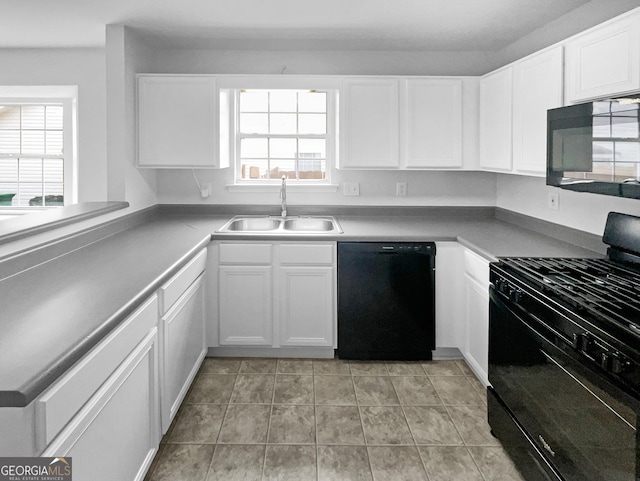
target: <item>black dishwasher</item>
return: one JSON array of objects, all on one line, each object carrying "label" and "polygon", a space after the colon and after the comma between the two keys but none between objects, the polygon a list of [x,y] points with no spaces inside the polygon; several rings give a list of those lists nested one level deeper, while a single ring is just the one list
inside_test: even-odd
[{"label": "black dishwasher", "polygon": [[431,360],[435,344],[435,261],[436,247],[433,242],[393,242],[389,243],[371,242],[339,242],[338,247],[338,357],[342,359],[367,360]]}]

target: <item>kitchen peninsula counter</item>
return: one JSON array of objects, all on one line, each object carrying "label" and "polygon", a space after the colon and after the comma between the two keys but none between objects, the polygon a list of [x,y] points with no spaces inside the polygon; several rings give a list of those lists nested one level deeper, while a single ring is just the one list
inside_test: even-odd
[{"label": "kitchen peninsula counter", "polygon": [[[366,208],[363,215],[334,213],[345,233],[334,235],[262,235],[224,234],[215,232],[234,215],[219,211],[190,213],[187,205],[179,208],[156,208],[124,228],[114,227],[100,238],[41,263],[18,262],[9,256],[0,263],[0,329],[0,406],[23,407],[30,403],[139,306],[211,240],[260,240],[295,241],[320,240],[345,241],[457,241],[491,261],[503,256],[602,257],[603,249],[598,249],[596,236],[585,235],[595,248],[591,250],[551,236],[529,230],[520,225],[498,219],[494,208],[462,208],[410,211],[410,215],[395,215],[385,207],[381,215],[371,215],[371,208]],[[23,253],[20,257],[43,254]]]}]

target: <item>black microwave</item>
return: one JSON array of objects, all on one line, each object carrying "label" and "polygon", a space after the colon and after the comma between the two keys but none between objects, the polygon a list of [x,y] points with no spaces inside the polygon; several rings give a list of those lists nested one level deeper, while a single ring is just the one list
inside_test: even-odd
[{"label": "black microwave", "polygon": [[602,100],[548,110],[547,119],[547,184],[565,189],[631,198],[640,198],[640,98],[629,98],[623,98]]}]

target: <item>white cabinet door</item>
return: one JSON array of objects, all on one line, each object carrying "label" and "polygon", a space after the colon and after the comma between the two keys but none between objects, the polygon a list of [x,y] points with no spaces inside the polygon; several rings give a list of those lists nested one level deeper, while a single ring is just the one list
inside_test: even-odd
[{"label": "white cabinet door", "polygon": [[288,266],[280,268],[280,320],[279,324],[280,342],[281,346],[331,346],[333,342],[334,308],[334,283],[335,271],[333,267],[319,267],[313,266],[297,267]]},{"label": "white cabinet door", "polygon": [[482,169],[492,171],[510,171],[512,167],[512,67],[507,67],[482,77],[480,85],[480,164]]},{"label": "white cabinet door", "polygon": [[219,345],[243,345],[266,346],[272,345],[272,266],[251,266],[221,265],[219,269]]},{"label": "white cabinet door", "polygon": [[138,76],[138,166],[158,168],[225,167],[219,164],[218,104],[215,83],[215,78],[207,76]]},{"label": "white cabinet door", "polygon": [[584,34],[571,39],[566,45],[566,62],[567,98],[568,102],[576,102],[589,99],[616,95],[640,89],[640,14],[635,14],[593,29]]},{"label": "white cabinet door", "polygon": [[98,481],[129,480],[142,481],[160,442],[158,402],[159,398],[157,364],[157,327],[151,332],[131,354],[46,450],[41,456],[73,456],[73,479]]},{"label": "white cabinet door", "polygon": [[406,85],[403,106],[403,117],[405,124],[404,153],[406,168],[430,168],[453,169],[462,167],[462,79],[408,79]]},{"label": "white cabinet door", "polygon": [[562,106],[563,86],[562,78],[563,64],[563,48],[559,46],[530,57],[525,60],[514,65],[513,116],[513,167],[515,172],[529,175],[546,176],[547,116],[547,110]]},{"label": "white cabinet door", "polygon": [[462,299],[464,295],[463,275],[464,271],[463,249],[458,242],[436,242],[436,249],[437,254],[436,263],[436,348],[457,348],[463,353],[465,346],[465,338],[464,307],[462,303],[452,301],[452,299]]},{"label": "white cabinet door", "polygon": [[467,346],[465,354],[465,359],[481,382],[488,386],[488,330],[489,326],[488,313],[489,306],[488,287],[465,274],[465,319],[467,327]]},{"label": "white cabinet door", "polygon": [[163,383],[161,408],[162,412],[162,432],[166,433],[195,376],[207,350],[205,334],[204,293],[204,277],[201,275],[183,294],[176,303],[161,320],[163,332]]},{"label": "white cabinet door", "polygon": [[382,79],[364,78],[362,79],[345,79],[340,93],[340,149],[338,168],[369,169],[399,169],[399,83],[397,79],[389,78]]}]

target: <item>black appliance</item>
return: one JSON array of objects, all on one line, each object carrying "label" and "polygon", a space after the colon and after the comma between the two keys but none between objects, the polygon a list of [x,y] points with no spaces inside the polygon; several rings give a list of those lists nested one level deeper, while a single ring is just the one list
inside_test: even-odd
[{"label": "black appliance", "polygon": [[640,98],[621,98],[604,100],[547,110],[547,184],[570,190],[633,198],[640,198]]},{"label": "black appliance", "polygon": [[410,243],[338,242],[338,357],[344,359],[369,360],[431,360],[435,342],[435,244],[431,242]]},{"label": "black appliance", "polygon": [[490,301],[488,418],[491,428],[528,481],[640,481],[640,447],[637,430],[640,407],[640,217],[609,213],[603,239],[609,246],[607,258],[504,258],[490,265]]}]

